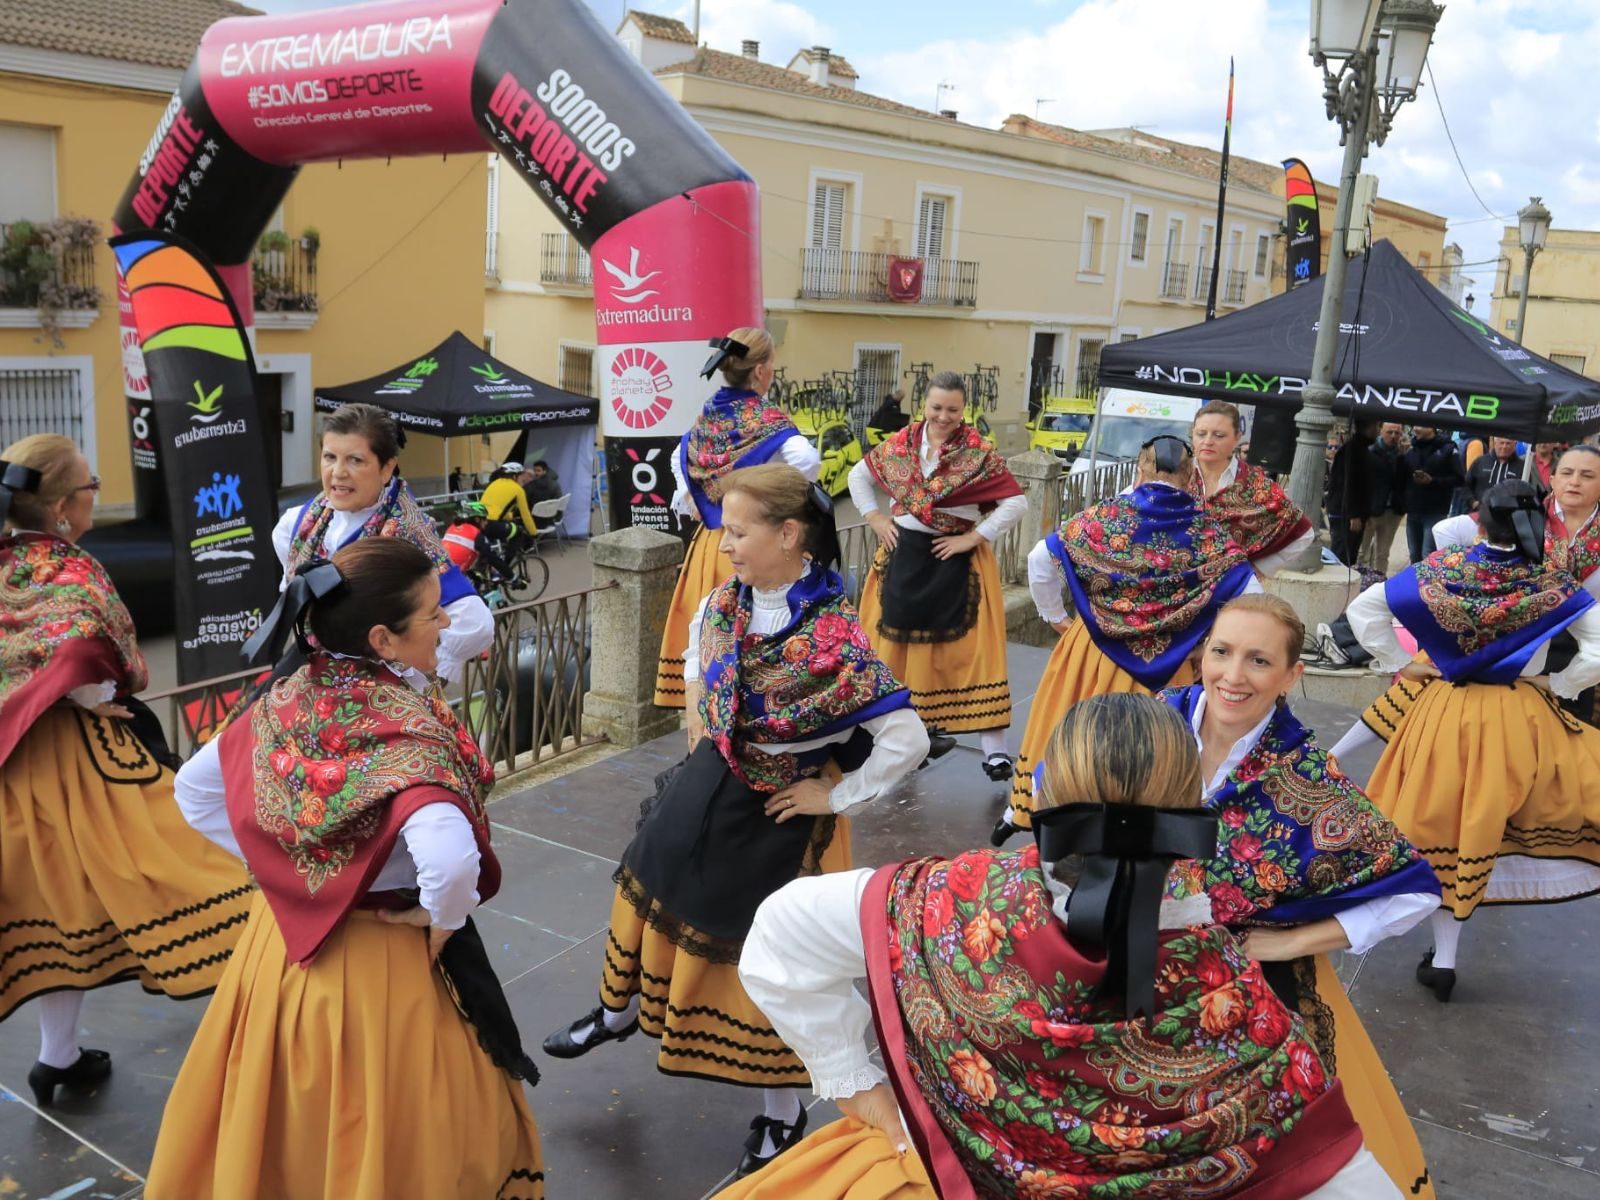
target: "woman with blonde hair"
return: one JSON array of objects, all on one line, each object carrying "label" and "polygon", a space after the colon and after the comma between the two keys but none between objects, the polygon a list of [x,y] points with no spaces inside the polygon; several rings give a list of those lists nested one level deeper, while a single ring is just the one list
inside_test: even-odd
[{"label": "woman with blonde hair", "polygon": [[[879,548],[861,595],[862,622],[877,652],[911,691],[913,705],[929,728],[945,735],[972,731],[979,735],[985,776],[994,781],[1010,780],[1015,769],[1006,744],[1011,718],[1004,603],[993,543],[1027,514],[1027,500],[1003,459],[966,418],[966,386],[960,374],[944,370],[930,380],[923,417],[884,440],[848,474],[851,497],[876,534]],[[891,514],[880,512],[879,489],[891,498]],[[938,738],[942,753],[954,743]]]},{"label": "woman with blonde hair", "polygon": [[[1060,634],[1034,698],[1021,743],[1010,803],[990,836],[996,846],[1030,823],[1034,768],[1044,744],[1069,708],[1082,699],[1110,692],[1152,691],[1194,679],[1193,657],[1221,606],[1238,595],[1261,590],[1244,554],[1221,523],[1186,489],[1195,467],[1188,446],[1176,436],[1160,436],[1140,448],[1136,486],[1075,515],[1035,546],[1028,557],[1029,585],[1039,616]],[[1069,592],[1077,615],[1069,618],[1064,601]]]},{"label": "woman with blonde hair", "polygon": [[1316,532],[1309,517],[1298,509],[1280,485],[1263,469],[1242,460],[1239,450],[1243,424],[1237,406],[1216,399],[1203,404],[1193,420],[1190,437],[1196,465],[1190,489],[1202,500],[1207,511],[1224,523],[1236,543],[1245,551],[1255,569],[1264,577],[1273,577],[1311,547]]},{"label": "woman with blonde hair", "polygon": [[817,448],[797,429],[788,414],[764,401],[775,374],[775,344],[764,329],[744,327],[710,342],[713,352],[700,373],[704,379],[720,372],[724,383],[706,403],[693,428],[683,436],[671,462],[676,485],[671,507],[682,516],[699,522],[679,574],[662,638],[654,703],[661,707],[686,708],[684,655],[696,606],[735,571],[721,547],[722,503],[727,478],[736,470],[774,462],[786,463],[812,482],[818,477],[821,463]]},{"label": "woman with blonde hair", "polygon": [[[728,1200],[917,1200],[962,1196],[1249,1197],[1253,1200],[1381,1200],[1400,1196],[1368,1153],[1330,1066],[1320,1057],[1303,1020],[1284,1006],[1234,936],[1212,920],[1206,895],[1162,901],[1177,860],[1211,854],[1219,827],[1200,804],[1200,759],[1183,718],[1151,696],[1123,693],[1092,697],[1067,710],[1039,767],[1034,846],[1019,852],[972,851],[791,883],[762,904],[739,968],[752,997],[812,1069],[813,1085],[847,1114],[759,1174],[720,1194]],[[870,1061],[864,1034],[875,1025],[884,1067]]]},{"label": "woman with blonde hair", "polygon": [[723,484],[721,540],[736,573],[702,601],[691,624],[686,669],[690,706],[688,760],[664,778],[619,866],[598,1006],[545,1039],[546,1053],[569,1059],[640,1030],[660,1041],[659,1070],[764,1090],[764,1113],[753,1120],[738,1173],[754,1171],[799,1138],[806,1122],[798,1088],[807,1082],[806,1068],[759,1013],[739,983],[734,965],[756,907],[775,889],[796,876],[849,868],[849,812],[881,796],[924,760],[929,742],[905,689],[873,652],[831,564],[839,553],[830,497],[789,465],[771,463],[730,473]]},{"label": "woman with blonde hair", "polygon": [[1300,679],[1303,625],[1290,605],[1279,597],[1251,593],[1224,604],[1201,647],[1198,684],[1164,691],[1163,698],[1184,717],[1199,747],[1205,806],[1219,818],[1217,851],[1174,872],[1171,896],[1207,895],[1214,919],[1241,934],[1247,954],[1261,963],[1267,980],[1290,1008],[1302,1016],[1323,1059],[1336,1072],[1370,1149],[1404,1195],[1433,1195],[1421,1147],[1386,1072],[1327,955],[1333,950],[1365,953],[1384,940],[1405,933],[1439,907],[1439,883],[1424,857],[1329,758],[1289,706],[1288,696]]},{"label": "woman with blonde hair", "polygon": [[252,889],[242,869],[187,828],[173,799],[173,759],[152,713],[132,698],[149,680],[132,621],[105,569],[76,543],[91,527],[99,480],[76,445],[61,434],[35,434],[0,451],[0,897],[0,1019],[36,996],[42,1046],[28,1080],[38,1105],[52,1105],[57,1087],[86,1088],[110,1075],[110,1055],[78,1047],[79,1016],[86,990],[133,979],[150,992],[183,999],[214,989],[243,924]]}]

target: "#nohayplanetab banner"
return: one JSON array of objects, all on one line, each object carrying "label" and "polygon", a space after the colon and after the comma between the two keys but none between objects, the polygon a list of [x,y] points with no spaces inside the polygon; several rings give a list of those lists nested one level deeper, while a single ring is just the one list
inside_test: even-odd
[{"label": "#nohayplanetab banner", "polygon": [[276,509],[267,478],[255,394],[253,358],[237,311],[216,273],[185,243],[174,237],[143,232],[115,237],[111,242],[148,376],[156,451],[165,481],[173,545],[178,678],[184,684],[239,670],[238,652],[274,598],[280,571],[269,538]]}]

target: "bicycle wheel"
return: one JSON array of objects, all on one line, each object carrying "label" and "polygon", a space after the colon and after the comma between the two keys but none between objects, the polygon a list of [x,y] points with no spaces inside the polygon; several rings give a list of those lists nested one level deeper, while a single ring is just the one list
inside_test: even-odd
[{"label": "bicycle wheel", "polygon": [[519,565],[519,572],[526,577],[526,581],[517,599],[519,603],[538,599],[548,587],[550,575],[549,563],[537,554],[530,553],[522,559]]}]

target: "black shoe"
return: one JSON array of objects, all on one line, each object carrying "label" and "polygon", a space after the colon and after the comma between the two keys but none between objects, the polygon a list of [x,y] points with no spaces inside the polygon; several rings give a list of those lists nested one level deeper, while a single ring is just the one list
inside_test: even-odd
[{"label": "black shoe", "polygon": [[1003,754],[995,754],[987,756],[982,765],[983,771],[991,781],[1000,782],[1011,779],[1015,773],[1012,759],[1008,756]]},{"label": "black shoe", "polygon": [[1433,991],[1438,1001],[1444,1004],[1448,1002],[1456,982],[1456,972],[1454,968],[1437,968],[1433,966],[1434,951],[1430,949],[1424,956],[1416,970],[1416,978],[1419,983]]},{"label": "black shoe", "polygon": [[[623,1041],[639,1030],[639,1020],[637,1016],[623,1029],[614,1031],[607,1027],[603,1019],[606,1009],[598,1004],[592,1012],[547,1036],[542,1045],[544,1052],[556,1058],[569,1059],[580,1057],[599,1045],[612,1041]],[[582,1043],[574,1041],[572,1034],[591,1022],[595,1028]]]},{"label": "black shoe", "polygon": [[111,1074],[111,1058],[108,1052],[91,1049],[81,1049],[79,1058],[68,1068],[56,1068],[37,1061],[28,1073],[28,1083],[40,1108],[52,1106],[56,1086],[80,1087],[98,1083]]},{"label": "black shoe", "polygon": [[997,848],[1002,848],[1010,838],[1020,833],[1029,832],[1021,827],[1012,823],[1003,816],[996,821],[990,835],[990,844]]},{"label": "black shoe", "polygon": [[928,730],[930,747],[926,756],[919,765],[918,770],[923,769],[955,748],[958,741],[953,737],[934,730]]},{"label": "black shoe", "polygon": [[[766,1116],[760,1116],[753,1119],[750,1126],[751,1130],[744,1143],[745,1152],[735,1173],[735,1179],[741,1179],[760,1170],[802,1138],[807,1125],[807,1112],[803,1107],[797,1120],[792,1126]],[[770,1129],[776,1148],[772,1154],[763,1156],[759,1152]]]}]

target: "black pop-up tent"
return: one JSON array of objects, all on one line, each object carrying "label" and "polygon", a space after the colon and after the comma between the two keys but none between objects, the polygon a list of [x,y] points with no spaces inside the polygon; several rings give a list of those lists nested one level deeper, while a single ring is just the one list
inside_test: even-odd
[{"label": "black pop-up tent", "polygon": [[315,408],[329,413],[348,403],[370,403],[387,410],[408,431],[446,438],[520,430],[527,431],[528,459],[546,462],[557,474],[563,491],[572,493],[563,524],[568,536],[585,537],[589,531],[595,434],[599,415],[598,400],[540,382],[491,356],[458,331],[421,356],[365,380],[316,390]]},{"label": "black pop-up tent", "polygon": [[[1526,441],[1574,441],[1600,428],[1600,384],[1527,351],[1453,304],[1384,239],[1349,266],[1335,370],[1337,414],[1514,437]],[[1103,348],[1099,371],[1100,386],[1232,401],[1270,408],[1298,409],[1310,370],[1324,283],[1323,279],[1216,320]]]}]

